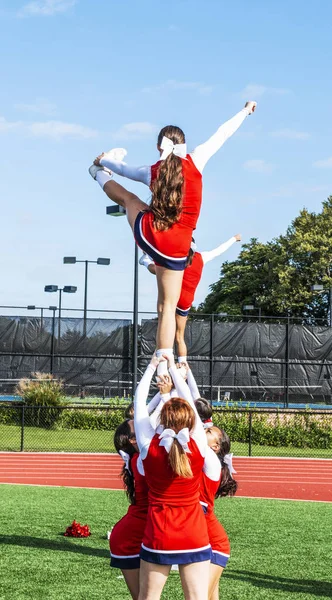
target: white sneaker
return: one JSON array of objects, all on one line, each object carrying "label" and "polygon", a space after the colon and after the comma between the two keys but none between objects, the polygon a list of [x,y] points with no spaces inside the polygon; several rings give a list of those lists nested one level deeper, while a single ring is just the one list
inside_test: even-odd
[{"label": "white sneaker", "polygon": [[143,253],[139,260],[139,265],[147,267],[154,262],[146,253]]},{"label": "white sneaker", "polygon": [[116,161],[121,162],[127,154],[127,151],[123,148],[115,148],[103,154],[103,158],[105,158],[112,161]]},{"label": "white sneaker", "polygon": [[97,172],[101,170],[105,171],[111,177],[113,177],[112,171],[107,168],[97,165],[94,164],[90,166],[88,170],[93,179],[97,180],[96,179]]},{"label": "white sneaker", "polygon": [[249,112],[248,113],[250,116],[253,113],[257,106],[257,102],[255,101],[249,101],[245,103],[245,108],[247,108]]}]

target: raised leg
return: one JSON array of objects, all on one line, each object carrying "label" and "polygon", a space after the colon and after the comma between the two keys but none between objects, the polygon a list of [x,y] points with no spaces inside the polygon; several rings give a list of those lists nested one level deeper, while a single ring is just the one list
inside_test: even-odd
[{"label": "raised leg", "polygon": [[[138,213],[149,208],[147,204],[139,199],[136,195],[130,192],[125,188],[116,182],[111,179],[104,184],[103,189],[104,191],[109,198],[116,203],[125,208],[127,216],[128,221],[133,231],[135,221]],[[97,179],[98,181],[98,174]]]}]

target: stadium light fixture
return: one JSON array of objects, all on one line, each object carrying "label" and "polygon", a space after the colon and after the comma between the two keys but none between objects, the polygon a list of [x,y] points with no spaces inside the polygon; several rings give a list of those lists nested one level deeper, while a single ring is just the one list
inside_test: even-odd
[{"label": "stadium light fixture", "polygon": [[63,257],[63,264],[68,264],[85,263],[85,275],[84,294],[84,298],[83,321],[83,336],[86,337],[87,325],[87,302],[88,280],[88,267],[89,263],[93,263],[99,265],[106,266],[110,266],[110,258],[99,257],[97,260],[79,260],[75,257]]},{"label": "stadium light fixture", "polygon": [[76,293],[78,287],[74,286],[65,286],[62,288],[56,285],[47,285],[44,287],[44,291],[50,293],[59,292],[59,313],[58,318],[59,316],[58,325],[58,340],[60,340],[61,336],[61,320],[62,298],[62,292],[67,293]]}]

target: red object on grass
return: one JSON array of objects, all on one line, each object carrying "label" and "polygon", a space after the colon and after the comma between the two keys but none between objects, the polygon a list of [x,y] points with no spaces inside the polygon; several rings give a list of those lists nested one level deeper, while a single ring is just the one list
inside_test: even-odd
[{"label": "red object on grass", "polygon": [[79,538],[88,537],[92,534],[88,525],[82,525],[74,520],[71,526],[67,527],[66,532],[65,530],[64,536],[69,537],[77,537]]}]

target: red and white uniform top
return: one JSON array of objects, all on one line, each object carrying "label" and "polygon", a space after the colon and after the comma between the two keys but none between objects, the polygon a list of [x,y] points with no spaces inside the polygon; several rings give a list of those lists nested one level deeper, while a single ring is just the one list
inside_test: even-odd
[{"label": "red and white uniform top", "polygon": [[144,470],[146,480],[149,490],[149,509],[146,527],[141,550],[154,555],[163,556],[163,561],[171,560],[170,556],[176,554],[182,554],[184,562],[191,562],[189,555],[205,552],[210,548],[205,517],[199,502],[201,476],[207,445],[206,435],[198,415],[188,387],[175,366],[170,368],[170,373],[177,389],[177,394],[189,402],[195,412],[196,420],[187,443],[188,457],[193,474],[192,478],[186,478],[176,475],[170,466],[167,449],[162,445],[160,436],[151,424],[146,401],[152,377],[155,371],[153,366],[149,364],[136,391],[134,404],[135,410],[134,416],[136,437]]},{"label": "red and white uniform top", "polygon": [[[182,205],[182,210],[179,220],[168,231],[156,231],[153,225],[154,219],[153,213],[149,211],[145,212],[140,224],[140,238],[144,245],[143,250],[148,252],[148,247],[153,251],[157,250],[162,257],[174,259],[180,261],[186,258],[190,248],[192,232],[196,227],[201,207],[202,197],[202,176],[203,170],[208,161],[235,132],[250,113],[250,108],[243,108],[239,113],[219,127],[217,131],[205,142],[197,147],[183,159],[181,157],[184,182]],[[99,160],[101,165],[108,168],[116,174],[137,181],[141,182],[150,187],[157,175],[160,160],[152,166],[131,167],[124,162],[103,157]]]}]

